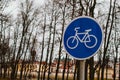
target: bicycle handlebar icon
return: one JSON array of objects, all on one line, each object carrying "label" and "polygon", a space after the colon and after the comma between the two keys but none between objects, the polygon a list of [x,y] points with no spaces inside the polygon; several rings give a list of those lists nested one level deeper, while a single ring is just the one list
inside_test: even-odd
[{"label": "bicycle handlebar icon", "polygon": [[[81,27],[77,27],[73,30],[75,30],[75,35],[74,36],[70,36],[67,40],[67,47],[71,49],[74,49],[78,47],[79,40],[81,43],[85,43],[83,44],[88,48],[94,48],[95,47],[97,43],[97,39],[95,35],[90,35],[89,32],[93,30],[91,29],[85,30],[85,32],[78,33],[78,31],[80,28]],[[82,39],[78,36],[80,35],[84,35],[82,38]]]}]

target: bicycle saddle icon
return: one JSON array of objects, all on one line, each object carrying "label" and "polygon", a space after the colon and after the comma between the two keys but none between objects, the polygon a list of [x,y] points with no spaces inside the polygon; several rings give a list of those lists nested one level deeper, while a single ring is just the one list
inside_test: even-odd
[{"label": "bicycle saddle icon", "polygon": [[[95,47],[97,43],[97,39],[95,35],[89,34],[90,31],[92,31],[92,29],[84,30],[86,31],[79,33],[81,32],[78,32],[80,28],[81,27],[77,27],[73,30],[75,30],[75,35],[73,36],[68,37],[67,42],[67,47],[71,49],[74,49],[78,47],[79,42],[84,43],[84,45],[88,48],[94,48]],[[83,37],[81,38],[78,36],[83,35]]]}]

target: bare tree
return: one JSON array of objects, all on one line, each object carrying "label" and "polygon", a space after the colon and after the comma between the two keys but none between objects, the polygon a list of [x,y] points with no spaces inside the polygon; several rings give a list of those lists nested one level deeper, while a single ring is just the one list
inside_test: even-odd
[{"label": "bare tree", "polygon": [[59,54],[58,58],[58,62],[56,70],[55,79],[56,80],[57,80],[58,76],[59,69],[60,61],[61,54],[62,50],[62,39],[65,26],[65,17],[66,13],[65,15],[66,7],[66,2],[65,0],[63,7],[61,8],[62,10],[62,31],[59,44],[59,47],[58,56]]},{"label": "bare tree", "polygon": [[[105,62],[106,58],[105,60],[107,52],[107,51],[109,44],[110,40],[111,32],[113,28],[114,19],[115,15],[114,13],[115,11],[115,6],[116,0],[114,2],[113,9],[112,6],[112,0],[110,0],[110,5],[108,17],[106,25],[105,32],[104,45],[103,59],[102,65],[101,76],[101,80],[105,79],[104,78],[104,74]],[[109,23],[110,19],[110,15],[112,18],[111,23]],[[111,14],[112,12],[112,16]],[[108,29],[109,26],[109,30]],[[109,33],[107,32],[109,31]],[[107,34],[108,33],[108,36]]]},{"label": "bare tree", "polygon": [[43,59],[42,61],[44,52],[45,43],[44,45],[45,40],[45,36],[46,24],[46,13],[44,16],[44,22],[43,20],[44,24],[42,29],[43,31],[42,38],[42,42],[41,46],[42,44],[41,51],[41,55],[40,59],[39,63],[40,61],[39,65],[38,78],[38,80],[40,80],[40,76],[42,80],[42,76],[39,75],[42,75],[41,71],[42,65],[41,67],[42,63]]},{"label": "bare tree", "polygon": [[[24,4],[22,3],[21,2],[20,9],[21,10],[18,17],[19,20],[16,21],[18,21],[17,23],[18,27],[17,25],[15,29],[13,30],[15,30],[14,34],[15,32],[14,37],[15,35],[14,40],[14,42],[13,47],[14,45],[13,50],[13,58],[12,60],[14,64],[11,64],[12,71],[11,72],[11,79],[15,79],[16,78],[18,69],[17,70],[18,65],[17,67],[19,61],[22,57],[24,54],[24,60],[25,60],[27,52],[30,46],[30,42],[32,33],[34,30],[34,28],[38,25],[34,22],[36,22],[35,18],[36,18],[38,12],[37,11],[39,10],[33,9],[33,2],[31,1],[26,0],[26,2]],[[22,79],[22,75],[23,65],[24,65],[23,63],[20,75],[20,79]],[[19,46],[18,47],[18,48],[15,47]]]}]

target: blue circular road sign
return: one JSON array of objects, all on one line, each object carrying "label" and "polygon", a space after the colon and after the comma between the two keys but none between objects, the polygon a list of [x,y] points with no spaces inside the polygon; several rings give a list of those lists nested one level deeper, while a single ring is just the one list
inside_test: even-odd
[{"label": "blue circular road sign", "polygon": [[87,59],[95,55],[99,49],[102,43],[103,38],[103,34],[102,30],[100,26],[93,18],[84,16],[85,17],[79,17],[73,20],[67,27],[64,32],[63,39],[63,44],[65,48],[65,49],[69,55],[71,55],[73,58],[81,60]]}]

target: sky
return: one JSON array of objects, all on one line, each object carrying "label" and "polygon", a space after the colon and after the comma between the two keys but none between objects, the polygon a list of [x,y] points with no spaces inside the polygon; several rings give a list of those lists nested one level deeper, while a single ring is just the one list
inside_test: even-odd
[{"label": "sky", "polygon": [[[16,18],[17,17],[18,10],[20,9],[18,8],[19,6],[18,5],[20,3],[20,1],[24,1],[24,0],[13,0],[12,2],[9,3],[8,7],[5,10],[4,12],[5,14],[11,14],[11,15],[14,15],[14,18]],[[104,13],[107,12],[107,10],[110,10],[108,9],[109,8],[109,5],[107,5],[109,1],[109,0],[97,0],[97,3],[101,3],[101,4],[96,6],[95,13],[97,14],[98,10],[100,10],[103,11]],[[36,7],[42,7],[42,5],[44,5],[45,2],[46,2],[47,0],[34,0],[34,2],[36,5],[35,5]],[[120,51],[120,48],[119,51]],[[102,4],[102,5],[101,5]]]},{"label": "sky", "polygon": [[[21,4],[19,3],[26,0],[19,0],[21,1],[17,0],[12,0],[14,1],[9,2],[8,7],[5,8],[4,13],[5,14],[9,14],[14,15],[15,19],[16,18],[19,8],[18,4]],[[38,7],[42,6],[45,2],[47,0],[34,0],[34,4],[37,4],[34,6]]]}]

